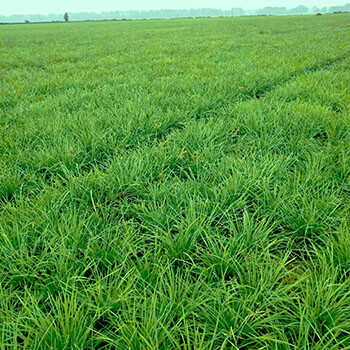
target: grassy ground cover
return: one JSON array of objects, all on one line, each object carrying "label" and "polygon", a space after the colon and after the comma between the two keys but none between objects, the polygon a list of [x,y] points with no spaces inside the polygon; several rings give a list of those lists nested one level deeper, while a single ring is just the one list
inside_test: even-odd
[{"label": "grassy ground cover", "polygon": [[350,15],[330,15],[319,17],[236,18],[2,26],[0,32],[0,342],[2,349],[285,349],[350,349],[350,69]]}]

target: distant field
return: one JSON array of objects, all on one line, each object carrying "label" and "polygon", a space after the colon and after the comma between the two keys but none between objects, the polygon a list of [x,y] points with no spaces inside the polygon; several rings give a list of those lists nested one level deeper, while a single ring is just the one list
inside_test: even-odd
[{"label": "distant field", "polygon": [[46,349],[197,350],[250,349],[301,350],[350,349],[350,15],[199,19],[188,20],[54,24],[0,26],[0,349]]}]

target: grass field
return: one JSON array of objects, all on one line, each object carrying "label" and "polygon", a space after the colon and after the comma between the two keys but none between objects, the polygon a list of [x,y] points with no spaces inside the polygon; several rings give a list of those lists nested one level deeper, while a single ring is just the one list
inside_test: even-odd
[{"label": "grass field", "polygon": [[0,26],[0,349],[153,349],[203,350],[244,349],[350,349],[350,15],[238,18]]}]

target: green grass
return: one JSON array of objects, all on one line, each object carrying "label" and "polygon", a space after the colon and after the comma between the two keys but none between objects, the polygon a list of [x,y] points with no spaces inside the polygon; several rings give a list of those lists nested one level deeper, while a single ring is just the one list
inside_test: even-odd
[{"label": "green grass", "polygon": [[266,349],[299,350],[350,349],[350,15],[318,17],[226,18],[165,21],[82,23],[0,26],[0,349],[176,349],[181,350]]}]

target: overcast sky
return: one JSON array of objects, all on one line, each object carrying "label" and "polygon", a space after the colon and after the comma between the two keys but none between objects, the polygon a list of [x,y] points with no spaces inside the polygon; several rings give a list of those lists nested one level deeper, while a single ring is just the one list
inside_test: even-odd
[{"label": "overcast sky", "polygon": [[123,0],[125,1],[117,0],[0,0],[0,14],[4,15],[17,14],[41,14],[71,12],[96,12],[120,10],[127,10],[170,9],[201,8],[205,7],[227,9],[234,7],[242,7],[246,9],[253,9],[262,8],[266,6],[277,6],[294,7],[302,4],[311,7],[316,5],[320,7],[342,5],[350,1],[342,0]]}]

